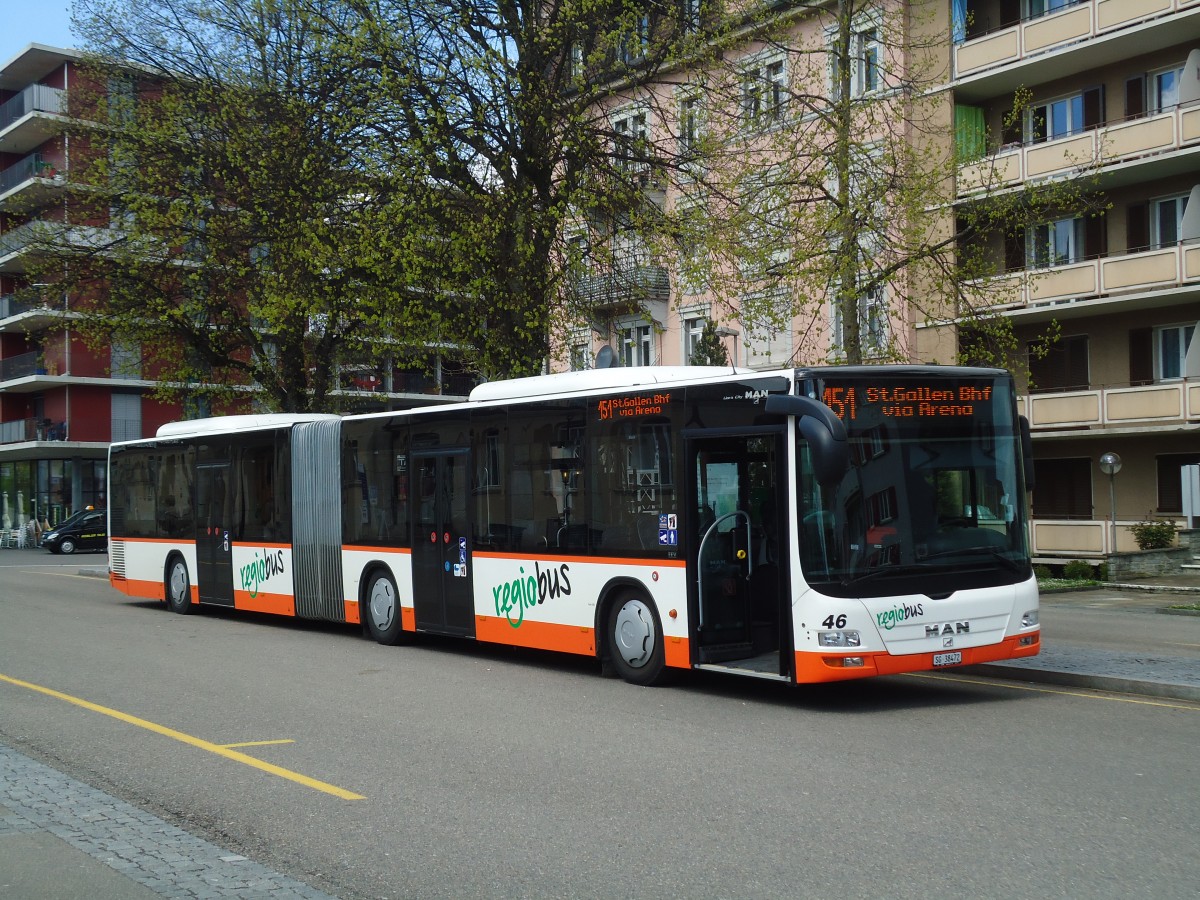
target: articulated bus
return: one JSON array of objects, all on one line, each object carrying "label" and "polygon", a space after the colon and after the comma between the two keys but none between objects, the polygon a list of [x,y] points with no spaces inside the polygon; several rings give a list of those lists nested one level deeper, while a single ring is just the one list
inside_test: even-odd
[{"label": "articulated bus", "polygon": [[464,402],[370,415],[243,416],[171,423],[151,439],[113,444],[109,458],[110,579],[114,589],[187,613],[207,605],[350,623],[383,644],[397,644],[423,633],[586,655],[634,684],[652,684],[680,669],[705,669],[800,684],[926,670],[1034,655],[1040,651],[1038,594],[1028,555],[1026,473],[1031,469],[1028,427],[1018,415],[1012,379],[1004,370],[910,366],[801,368],[768,372],[692,367],[612,368],[483,384]]}]

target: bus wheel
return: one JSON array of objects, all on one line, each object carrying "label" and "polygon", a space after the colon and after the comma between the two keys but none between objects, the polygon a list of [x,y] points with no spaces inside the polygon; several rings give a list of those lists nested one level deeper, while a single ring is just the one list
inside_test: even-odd
[{"label": "bus wheel", "polygon": [[653,609],[639,596],[632,594],[617,599],[610,610],[608,632],[611,661],[617,673],[628,682],[640,685],[651,685],[662,682],[665,670],[665,664],[662,631]]},{"label": "bus wheel", "polygon": [[192,610],[190,580],[187,565],[181,557],[175,555],[168,564],[168,572],[165,584],[168,609],[179,614],[189,614]]},{"label": "bus wheel", "polygon": [[367,603],[366,620],[369,633],[379,643],[385,645],[396,645],[404,642],[406,636],[402,628],[401,611],[394,582],[387,572],[376,572],[371,576],[366,596]]}]

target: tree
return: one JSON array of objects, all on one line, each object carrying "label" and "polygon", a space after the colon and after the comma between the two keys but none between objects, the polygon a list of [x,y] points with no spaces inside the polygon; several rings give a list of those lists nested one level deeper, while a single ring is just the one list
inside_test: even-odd
[{"label": "tree", "polygon": [[[332,0],[249,2],[190,0],[80,0],[75,6],[77,26],[93,49],[70,93],[73,188],[67,216],[60,226],[40,229],[43,254],[32,277],[55,282],[75,297],[80,328],[92,342],[137,344],[163,392],[228,400],[251,390],[258,403],[272,409],[298,411],[336,407],[332,392],[339,362],[397,352],[372,339],[379,334],[399,334],[412,304],[411,293],[374,278],[375,232],[394,207],[372,162],[371,136],[361,124],[372,117],[375,97],[356,73],[359,60],[351,44],[330,29],[331,22],[348,20]],[[380,331],[374,313],[387,302],[388,330]]]},{"label": "tree", "polygon": [[690,365],[703,366],[718,366],[729,365],[729,356],[718,332],[714,321],[707,321],[694,349],[691,354],[689,361]]}]

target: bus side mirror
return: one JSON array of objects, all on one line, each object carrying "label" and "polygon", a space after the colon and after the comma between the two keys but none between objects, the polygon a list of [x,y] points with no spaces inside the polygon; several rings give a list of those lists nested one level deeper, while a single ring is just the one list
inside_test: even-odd
[{"label": "bus side mirror", "polygon": [[1019,421],[1022,454],[1025,479],[1025,488],[1027,492],[1035,489],[1035,474],[1033,456],[1033,445],[1029,420],[1023,415],[1018,417]]},{"label": "bus side mirror", "polygon": [[764,408],[768,414],[794,416],[797,420],[797,426],[811,449],[814,474],[822,485],[837,482],[847,472],[849,457],[847,436],[844,424],[828,406],[808,397],[795,395],[771,394],[766,397]]}]

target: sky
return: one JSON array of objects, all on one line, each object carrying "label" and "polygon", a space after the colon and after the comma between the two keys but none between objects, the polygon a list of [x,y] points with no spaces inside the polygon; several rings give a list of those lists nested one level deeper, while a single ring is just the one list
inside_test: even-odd
[{"label": "sky", "polygon": [[58,47],[74,48],[77,43],[70,30],[70,0],[0,0],[0,67],[8,62],[30,43],[40,43]]}]

